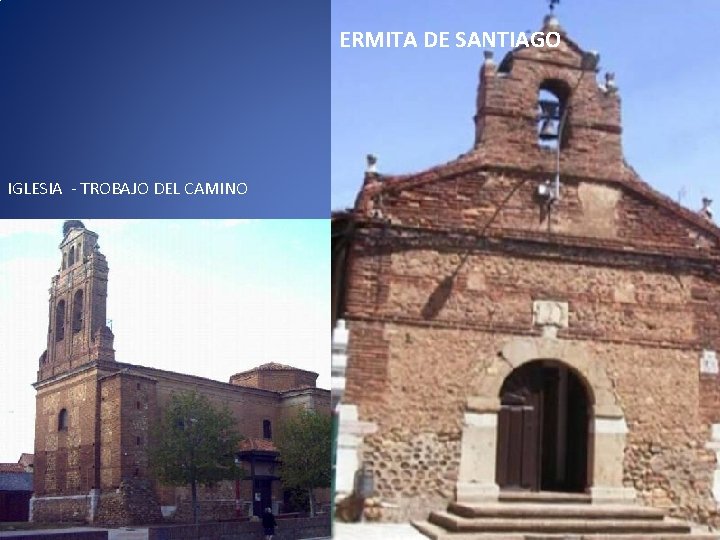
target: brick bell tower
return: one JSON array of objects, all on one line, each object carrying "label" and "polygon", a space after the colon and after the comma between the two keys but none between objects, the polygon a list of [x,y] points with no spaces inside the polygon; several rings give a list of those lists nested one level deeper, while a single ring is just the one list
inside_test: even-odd
[{"label": "brick bell tower", "polygon": [[486,51],[480,75],[476,106],[474,147],[469,157],[504,167],[536,172],[544,171],[555,173],[559,163],[564,175],[612,178],[622,176],[625,167],[621,143],[620,98],[613,73],[606,73],[604,86],[596,82],[599,57],[596,53],[584,50],[571,39],[554,16],[550,15],[545,18],[541,32],[556,33],[561,37],[557,47],[520,47],[508,53],[497,66],[490,51]]},{"label": "brick bell tower", "polygon": [[98,234],[87,229],[80,220],[67,220],[63,226],[63,239],[59,246],[62,259],[59,273],[52,278],[49,303],[49,322],[46,351],[41,355],[39,363],[38,382],[69,371],[79,366],[96,361],[114,361],[113,333],[106,325],[106,308],[108,267],[105,256],[99,251]]}]

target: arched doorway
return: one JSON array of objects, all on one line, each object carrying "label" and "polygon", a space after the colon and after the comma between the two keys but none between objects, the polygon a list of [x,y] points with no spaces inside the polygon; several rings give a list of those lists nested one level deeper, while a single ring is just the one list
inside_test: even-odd
[{"label": "arched doorway", "polygon": [[503,383],[500,392],[500,407],[497,432],[496,481],[500,489],[511,490],[585,492],[591,484],[590,433],[589,427],[592,417],[592,399],[585,383],[575,370],[558,361],[535,360],[524,364],[511,372]]}]

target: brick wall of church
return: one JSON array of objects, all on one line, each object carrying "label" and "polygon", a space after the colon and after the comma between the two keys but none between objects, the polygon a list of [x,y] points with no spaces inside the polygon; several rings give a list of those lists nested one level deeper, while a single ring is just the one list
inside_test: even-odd
[{"label": "brick wall of church", "polygon": [[[39,390],[36,400],[34,490],[36,495],[85,495],[94,483],[95,465],[94,460],[95,444],[96,394],[97,388],[94,370],[90,370],[68,378],[56,384]],[[67,410],[67,429],[58,429],[59,414],[62,409]]]}]

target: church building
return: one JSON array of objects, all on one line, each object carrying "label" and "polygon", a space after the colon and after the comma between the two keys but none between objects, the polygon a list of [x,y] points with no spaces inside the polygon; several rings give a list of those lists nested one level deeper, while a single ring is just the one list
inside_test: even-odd
[{"label": "church building", "polygon": [[[268,506],[277,513],[287,510],[290,494],[284,490],[277,473],[281,457],[273,443],[273,430],[301,407],[330,414],[330,392],[316,387],[317,373],[273,362],[231,376],[228,383],[117,361],[113,347],[113,333],[107,325],[108,264],[98,245],[98,236],[75,219],[64,223],[59,273],[51,279],[47,348],[40,358],[37,380],[34,467],[34,493],[30,505],[31,521],[80,521],[113,525],[138,524],[169,520],[186,521],[192,516],[189,489],[165,487],[154,480],[148,466],[147,450],[153,426],[174,393],[197,392],[218,406],[225,404],[237,418],[239,432],[245,437],[236,455],[247,476],[237,482],[226,482],[199,491],[201,519],[219,519],[260,514]],[[318,493],[318,502],[327,503],[327,493]]]},{"label": "church building", "polygon": [[[598,82],[598,56],[577,45],[553,16],[546,17],[542,31],[561,33],[560,47],[519,47],[497,62],[488,50],[479,71],[473,148],[455,160],[415,174],[385,175],[372,155],[354,208],[333,213],[333,319],[347,336],[347,365],[340,411],[341,441],[356,440],[356,448],[339,447],[373,485],[372,518],[387,521],[419,520],[417,526],[433,539],[480,532],[508,538],[510,533],[585,534],[601,531],[654,539],[653,534],[686,534],[688,522],[719,525],[720,479],[720,389],[716,351],[720,346],[720,229],[712,222],[708,200],[700,212],[686,209],[642,180],[623,156],[620,93],[611,72]],[[343,414],[352,419],[344,425],[361,429],[343,434]],[[544,514],[533,505],[547,503]]]}]

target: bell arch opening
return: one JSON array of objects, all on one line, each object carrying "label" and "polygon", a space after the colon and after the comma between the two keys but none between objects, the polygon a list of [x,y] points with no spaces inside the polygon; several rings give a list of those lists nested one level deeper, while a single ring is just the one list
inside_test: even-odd
[{"label": "bell arch opening", "polygon": [[549,491],[585,493],[592,484],[592,430],[594,398],[590,385],[578,371],[564,363],[556,360],[533,360],[513,369],[503,382],[499,393],[500,407],[497,426],[496,483],[503,490]]},{"label": "bell arch opening", "polygon": [[571,91],[567,83],[559,79],[548,79],[543,81],[538,88],[537,99],[538,114],[537,119],[537,142],[539,146],[550,149],[565,148],[569,139],[568,118],[568,103]]}]

